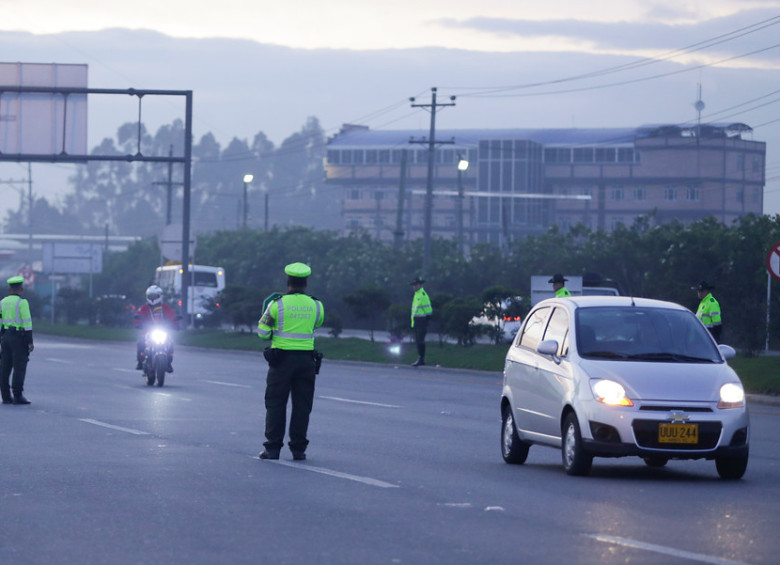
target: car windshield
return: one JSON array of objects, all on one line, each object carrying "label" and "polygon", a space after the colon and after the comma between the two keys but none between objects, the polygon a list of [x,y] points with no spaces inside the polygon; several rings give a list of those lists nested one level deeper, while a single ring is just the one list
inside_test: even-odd
[{"label": "car windshield", "polygon": [[631,306],[627,307],[591,307],[578,309],[576,319],[576,335],[578,353],[583,357],[588,358],[641,361],[721,363],[720,353],[701,322],[689,311],[650,307]]}]

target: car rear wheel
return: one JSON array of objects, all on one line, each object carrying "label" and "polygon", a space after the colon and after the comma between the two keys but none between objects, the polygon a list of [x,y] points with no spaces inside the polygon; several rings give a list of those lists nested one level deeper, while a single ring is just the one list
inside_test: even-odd
[{"label": "car rear wheel", "polygon": [[592,466],[593,457],[584,451],[580,428],[576,415],[572,412],[566,416],[562,430],[562,461],[564,469],[567,474],[577,476],[584,476],[589,474]]},{"label": "car rear wheel", "polygon": [[746,470],[748,462],[748,452],[742,457],[728,457],[716,458],[715,462],[717,471],[721,478],[730,480],[734,480],[742,478]]},{"label": "car rear wheel", "polygon": [[511,408],[507,406],[503,409],[502,420],[502,428],[501,441],[502,455],[505,462],[512,464],[521,464],[526,461],[530,445],[519,439],[515,426]]}]

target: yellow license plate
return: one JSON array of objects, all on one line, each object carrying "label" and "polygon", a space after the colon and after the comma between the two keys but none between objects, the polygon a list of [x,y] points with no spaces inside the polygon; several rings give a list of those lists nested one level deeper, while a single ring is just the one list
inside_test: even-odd
[{"label": "yellow license plate", "polygon": [[660,423],[658,431],[658,443],[688,444],[698,444],[698,424],[680,423]]}]

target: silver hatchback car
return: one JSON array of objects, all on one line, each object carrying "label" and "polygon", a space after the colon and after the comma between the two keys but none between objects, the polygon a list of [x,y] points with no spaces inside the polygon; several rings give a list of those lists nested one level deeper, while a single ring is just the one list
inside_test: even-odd
[{"label": "silver hatchback car", "polygon": [[692,312],[680,305],[651,299],[588,296],[549,299],[537,304],[527,317],[509,349],[505,362],[501,403],[502,424],[501,445],[503,458],[507,463],[524,464],[532,444],[561,448],[563,468],[569,475],[588,475],[595,457],[639,456],[650,466],[662,467],[671,459],[714,459],[718,474],[725,479],[739,479],[745,474],[749,452],[749,419],[743,387],[736,373],[725,362],[736,354],[732,347],[717,344]]}]

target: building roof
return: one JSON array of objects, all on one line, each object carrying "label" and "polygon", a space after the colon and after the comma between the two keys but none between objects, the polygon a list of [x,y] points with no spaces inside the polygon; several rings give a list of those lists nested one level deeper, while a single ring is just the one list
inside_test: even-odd
[{"label": "building roof", "polygon": [[[454,141],[456,146],[477,146],[479,141],[508,139],[519,140],[531,140],[546,146],[576,146],[632,144],[636,138],[656,136],[668,136],[677,137],[690,134],[698,128],[694,125],[671,125],[656,124],[627,128],[575,128],[541,129],[439,129],[435,133],[438,141]],[[328,146],[336,148],[376,146],[381,147],[399,147],[408,146],[410,139],[421,141],[427,138],[429,130],[371,130],[365,126],[358,126],[345,124],[340,132],[329,140]],[[743,132],[753,130],[749,126],[739,123],[713,123],[701,125],[702,136],[713,137],[738,137]]]}]

